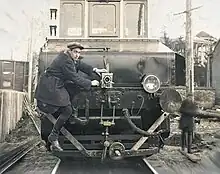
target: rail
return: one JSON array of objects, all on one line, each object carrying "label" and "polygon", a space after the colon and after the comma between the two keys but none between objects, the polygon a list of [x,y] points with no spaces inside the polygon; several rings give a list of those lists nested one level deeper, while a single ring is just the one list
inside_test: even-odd
[{"label": "rail", "polygon": [[32,139],[34,140],[31,140],[10,151],[2,155],[0,161],[0,174],[4,173],[7,170],[14,164],[24,156],[36,146],[41,142],[41,141],[37,139]]},{"label": "rail", "polygon": [[[146,172],[144,172],[145,174],[160,174],[156,171],[156,169],[147,161],[147,158],[142,158],[143,164],[146,165],[145,167],[146,167]],[[64,170],[64,169],[60,169],[64,167],[61,167],[61,162],[64,163],[64,161],[61,161],[61,159],[59,159],[52,170],[50,174],[57,174],[57,173],[60,173],[58,170]],[[80,173],[84,174],[84,173],[88,173],[88,169],[85,169],[85,167],[82,167],[82,170],[80,171]],[[71,168],[71,167],[74,167],[71,165],[71,167],[69,166],[71,169],[69,169],[71,172],[70,172],[71,174],[72,172],[74,173],[73,169],[74,170],[74,168]],[[114,169],[114,172],[117,173],[117,169],[116,170]],[[67,172],[68,169],[67,168],[65,172],[69,173],[69,172]],[[93,172],[91,171],[91,174],[93,174]],[[118,172],[118,173],[121,173],[121,172]],[[85,172],[84,170],[86,170]],[[97,170],[95,172],[97,172]],[[69,162],[69,161],[68,161]],[[108,172],[107,172],[108,173]],[[111,172],[110,172],[111,173]],[[135,173],[134,173],[135,174]]]},{"label": "rail", "polygon": [[159,174],[147,160],[147,158],[144,158],[142,159],[145,164],[146,164],[149,169],[149,170],[151,173],[152,174]]},{"label": "rail", "polygon": [[53,169],[51,173],[52,174],[56,174],[58,169],[61,162],[61,160],[59,159]]}]

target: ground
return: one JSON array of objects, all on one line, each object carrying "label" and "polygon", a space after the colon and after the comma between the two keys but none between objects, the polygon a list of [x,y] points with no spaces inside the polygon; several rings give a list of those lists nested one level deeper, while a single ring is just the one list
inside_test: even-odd
[{"label": "ground", "polygon": [[[6,173],[8,174],[21,173],[27,174],[32,173],[40,173],[44,174],[51,173],[51,171],[56,164],[58,160],[58,158],[52,155],[51,152],[48,152],[43,141],[42,140],[40,144],[39,144],[21,159],[18,164],[13,165]],[[0,150],[1,152],[1,147],[6,147],[8,148],[3,148],[2,152],[6,152],[10,150],[15,148],[31,139],[36,138],[40,140],[40,136],[31,117],[24,115],[21,119],[17,124],[15,129],[11,131],[9,135],[5,138],[6,142],[1,145],[0,143]],[[35,118],[34,120],[37,126],[38,124],[38,127],[40,122],[39,118]]]},{"label": "ground", "polygon": [[25,116],[25,114],[16,125],[15,129],[10,132],[8,136],[7,134],[5,141],[8,143],[17,143],[19,142],[28,140],[40,135],[39,134],[34,126],[34,124],[29,116]]},{"label": "ground", "polygon": [[178,118],[173,120],[172,121],[172,133],[169,140],[166,141],[166,144],[163,149],[159,153],[148,158],[149,162],[156,168],[158,172],[162,172],[163,174],[170,173],[168,174],[177,173],[185,173],[183,174],[193,173],[197,174],[198,173],[202,174],[209,173],[215,174],[219,173],[220,167],[220,162],[219,164],[220,156],[219,152],[220,148],[220,122],[205,120],[204,119],[200,120],[200,124],[196,124],[196,132],[193,147],[194,155],[202,159],[198,163],[194,163],[185,156],[180,153],[180,148],[179,143],[180,145],[180,140],[179,136],[180,132],[178,129]]},{"label": "ground", "polygon": [[[178,118],[173,118],[171,122],[171,128],[172,132],[169,139],[166,140],[166,144],[163,149],[161,149],[159,153],[148,158],[152,165],[160,170],[161,166],[168,169],[173,168],[178,171],[184,168],[184,170],[189,169],[195,168],[197,169],[200,164],[193,163],[178,151],[180,149],[179,144],[179,136],[180,132],[178,128]],[[196,156],[203,158],[201,164],[205,163],[206,166],[207,160],[210,161],[209,157],[211,153],[216,152],[220,145],[220,122],[216,121],[211,121],[204,119],[200,120],[200,124],[196,124],[196,131],[194,145],[193,151],[194,149]],[[32,119],[28,116],[24,116],[18,123],[15,129],[11,131],[9,135],[5,138],[7,143],[16,143],[26,141],[31,138],[38,137],[39,139],[39,134],[36,129]],[[53,165],[57,158],[53,158],[50,152],[47,152],[44,146],[43,142],[34,149],[31,153],[26,156],[24,160],[28,163],[35,163],[36,165],[41,161],[45,159],[50,158],[50,162],[51,160]],[[39,125],[39,119],[35,118],[38,123]],[[220,159],[217,159],[213,157],[214,159],[219,161]]]}]

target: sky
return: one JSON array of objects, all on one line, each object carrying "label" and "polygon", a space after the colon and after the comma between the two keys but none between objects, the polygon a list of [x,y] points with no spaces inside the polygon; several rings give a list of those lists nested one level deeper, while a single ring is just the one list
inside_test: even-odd
[{"label": "sky", "polygon": [[[185,34],[185,21],[186,14],[175,15],[173,14],[179,13],[185,11],[186,7],[185,0],[149,0],[149,20],[150,29],[149,33],[151,37],[156,37],[160,36],[164,28],[171,37],[177,37],[181,35],[184,36]],[[220,30],[220,14],[219,12],[220,0],[192,0],[192,8],[201,6],[201,8],[192,11],[192,26],[194,36],[201,31],[205,31],[215,37],[220,38],[219,28]]]},{"label": "sky", "polygon": [[[1,45],[0,54],[0,59],[27,60],[28,44],[30,42],[31,30],[31,20],[33,25],[32,42],[32,50],[38,51],[43,44],[47,35],[47,30],[41,30],[47,28],[47,19],[49,4],[58,0],[0,0],[0,47]],[[185,35],[185,14],[175,15],[174,14],[185,11],[185,0],[149,0],[149,37],[155,38],[161,37],[164,30],[168,33],[169,36],[173,38]],[[192,0],[192,7],[202,6],[202,7],[192,12],[192,17],[193,35],[196,35],[199,31],[204,31],[215,37],[220,38],[219,28],[220,30],[220,13],[218,12],[220,5],[220,0]]]}]

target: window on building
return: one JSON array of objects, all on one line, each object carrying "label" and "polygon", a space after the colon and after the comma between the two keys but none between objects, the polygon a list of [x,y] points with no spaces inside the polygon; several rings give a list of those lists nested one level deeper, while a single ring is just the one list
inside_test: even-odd
[{"label": "window on building", "polygon": [[57,34],[57,26],[55,25],[51,25],[49,26],[50,30],[50,36],[56,36]]},{"label": "window on building", "polygon": [[144,4],[142,3],[126,3],[125,6],[125,16],[124,23],[125,21],[124,33],[125,37],[139,37],[144,36],[145,32],[145,9],[146,9]]},{"label": "window on building", "polygon": [[57,9],[50,9],[50,19],[53,20],[53,19],[56,20],[57,18]]},{"label": "window on building", "polygon": [[119,22],[119,2],[98,3],[92,2],[91,2],[90,5],[90,15],[89,13],[90,19],[90,28],[89,32],[90,36],[117,36],[119,33]]},{"label": "window on building", "polygon": [[60,35],[62,37],[71,37],[82,36],[83,32],[83,28],[82,30],[83,24],[83,5],[80,3],[63,3],[62,6],[61,10],[62,10],[61,14]]}]

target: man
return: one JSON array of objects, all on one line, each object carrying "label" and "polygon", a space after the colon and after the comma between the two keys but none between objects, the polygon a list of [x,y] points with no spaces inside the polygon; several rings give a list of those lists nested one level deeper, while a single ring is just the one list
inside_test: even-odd
[{"label": "man", "polygon": [[35,97],[37,100],[37,105],[40,110],[48,114],[60,113],[52,130],[49,136],[48,135],[48,140],[51,144],[51,146],[54,150],[63,151],[58,141],[58,137],[60,130],[64,125],[71,115],[73,113],[76,122],[82,122],[82,120],[77,118],[76,109],[71,108],[71,102],[70,95],[65,87],[65,83],[70,80],[74,85],[87,91],[90,91],[91,86],[99,86],[99,81],[87,79],[82,77],[78,74],[78,70],[83,72],[91,76],[93,72],[99,73],[106,72],[106,69],[98,69],[84,63],[79,59],[81,51],[85,48],[80,44],[75,42],[67,44],[67,49],[59,53],[59,55],[55,58],[51,64],[47,69],[40,79],[36,89]]},{"label": "man", "polygon": [[179,127],[182,131],[181,138],[181,145],[182,151],[185,151],[186,145],[187,147],[187,152],[190,153],[191,153],[191,149],[193,137],[194,124],[194,117],[196,113],[198,108],[196,104],[193,101],[192,95],[190,94],[188,94],[186,99],[182,102],[182,104],[180,108],[181,117],[180,118]]}]

